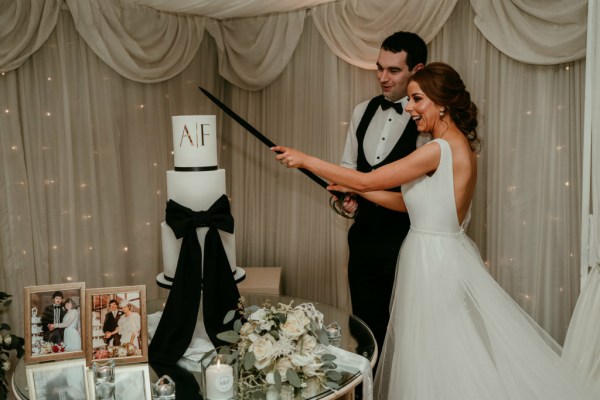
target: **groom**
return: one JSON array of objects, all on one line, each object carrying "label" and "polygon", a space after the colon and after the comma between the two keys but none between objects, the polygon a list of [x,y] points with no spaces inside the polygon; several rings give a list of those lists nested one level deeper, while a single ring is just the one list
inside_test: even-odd
[{"label": "groom", "polygon": [[103,331],[105,335],[104,341],[108,346],[112,340],[114,346],[119,346],[120,344],[121,335],[117,332],[118,322],[122,315],[124,314],[123,311],[119,310],[119,305],[116,300],[112,299],[109,303],[109,311],[105,316],[103,327]]},{"label": "groom", "polygon": [[[415,33],[399,31],[383,40],[377,61],[377,78],[383,94],[357,105],[353,112],[341,165],[362,172],[368,172],[404,157],[416,149],[418,140],[422,140],[410,115],[402,109],[408,102],[407,93],[408,79],[425,65],[427,58],[427,47],[423,40]],[[355,221],[348,233],[349,256],[348,273],[353,314],[363,320],[373,332],[380,352],[383,344],[389,319],[389,309],[395,277],[396,265],[400,247],[410,227],[408,214],[385,209],[361,197],[344,203],[346,212],[354,212],[357,206]]]},{"label": "groom", "polygon": [[56,344],[63,342],[63,328],[54,328],[54,325],[62,322],[65,314],[66,314],[66,310],[62,303],[63,297],[63,292],[57,291],[52,294],[52,304],[45,307],[41,318],[43,335],[44,341]]}]

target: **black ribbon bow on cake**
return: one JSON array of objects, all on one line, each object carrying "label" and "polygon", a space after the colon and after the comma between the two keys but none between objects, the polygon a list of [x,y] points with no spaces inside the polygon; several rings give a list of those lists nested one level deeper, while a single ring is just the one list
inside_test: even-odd
[{"label": "black ribbon bow on cake", "polygon": [[[215,347],[225,344],[215,336],[220,332],[232,329],[233,321],[227,325],[223,325],[223,319],[228,311],[236,308],[240,295],[223,245],[218,230],[234,233],[234,221],[230,211],[229,202],[226,195],[222,195],[208,210],[196,212],[170,199],[167,203],[165,220],[177,237],[183,239],[173,283],[160,321],[149,347],[149,357],[151,361],[174,364],[182,357],[192,340],[202,295],[203,302],[203,319],[208,336]],[[202,251],[195,229],[200,227],[208,227],[204,245],[204,266]]]}]

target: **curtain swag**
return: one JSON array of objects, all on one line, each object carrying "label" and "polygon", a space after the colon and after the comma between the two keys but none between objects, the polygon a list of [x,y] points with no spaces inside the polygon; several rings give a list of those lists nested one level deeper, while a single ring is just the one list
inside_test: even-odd
[{"label": "curtain swag", "polygon": [[[219,72],[226,80],[243,89],[253,91],[263,89],[276,79],[287,65],[297,45],[308,15],[332,52],[349,64],[373,70],[381,41],[396,30],[416,31],[429,43],[443,27],[456,5],[457,0],[447,2],[412,0],[391,3],[386,0],[306,0],[287,5],[279,1],[249,1],[233,0],[217,3],[208,1],[174,0],[65,0],[64,6],[72,13],[77,31],[94,52],[108,65],[124,77],[142,83],[150,83],[168,80],[188,66],[202,41],[205,29],[214,37],[218,47]],[[587,0],[537,5],[520,1],[500,0],[470,0],[475,16],[474,22],[483,35],[499,50],[517,61],[542,65],[563,63],[585,57]],[[6,72],[17,68],[44,43],[55,27],[62,0],[0,0],[1,13],[0,18],[0,72]]]}]

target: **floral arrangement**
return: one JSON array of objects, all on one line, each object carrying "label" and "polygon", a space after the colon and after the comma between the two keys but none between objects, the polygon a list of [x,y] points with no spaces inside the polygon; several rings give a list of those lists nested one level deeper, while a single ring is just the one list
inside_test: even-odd
[{"label": "floral arrangement", "polygon": [[[7,399],[8,395],[8,385],[6,379],[6,375],[11,367],[10,357],[13,350],[15,351],[18,358],[22,357],[24,354],[24,339],[15,335],[10,334],[11,327],[5,323],[0,323],[0,399]],[[4,292],[0,292],[0,314],[4,313],[4,308],[11,304],[10,295]]]},{"label": "floral arrangement", "polygon": [[228,323],[238,316],[233,325],[233,330],[220,333],[216,337],[228,343],[237,350],[241,366],[240,386],[253,387],[269,384],[279,388],[284,381],[296,388],[304,388],[310,380],[331,389],[338,389],[341,375],[336,369],[335,356],[327,353],[328,338],[323,328],[323,315],[310,302],[297,305],[279,303],[276,308],[267,300],[263,306],[244,307],[244,298],[241,298],[237,310],[230,311],[225,318],[224,323]]},{"label": "floral arrangement", "polygon": [[126,343],[118,346],[110,346],[101,348],[94,351],[93,355],[93,359],[98,359],[113,358],[133,356],[137,356],[141,355],[141,349],[136,349],[134,345],[130,343]]}]

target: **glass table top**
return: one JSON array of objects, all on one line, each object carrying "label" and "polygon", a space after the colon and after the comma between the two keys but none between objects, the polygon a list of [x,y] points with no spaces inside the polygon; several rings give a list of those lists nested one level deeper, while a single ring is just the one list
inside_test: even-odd
[{"label": "glass table top", "polygon": [[[291,296],[267,294],[244,294],[246,306],[261,305],[268,299],[273,306],[280,302],[288,304],[293,301],[295,305],[307,302],[313,303],[318,310],[323,313],[325,326],[335,321],[340,325],[342,335],[338,347],[347,351],[362,355],[368,359],[373,367],[377,358],[377,347],[372,333],[363,321],[337,308],[327,304]],[[340,371],[343,377],[337,392],[319,387],[309,387],[303,391],[295,390],[290,386],[283,384],[279,393],[273,393],[274,387],[265,387],[251,393],[239,393],[238,398],[262,399],[271,398],[296,400],[305,399],[325,399],[334,398],[351,390],[362,381],[362,376],[358,369],[341,368]],[[183,359],[176,366],[150,363],[150,381],[155,382],[161,375],[168,375],[175,381],[177,398],[189,400],[202,399],[200,392],[200,369],[198,364],[190,360]],[[20,399],[29,399],[25,366],[23,360],[19,360],[13,376],[13,389]],[[164,307],[165,299],[149,300],[147,306],[148,315],[160,311]]]}]

